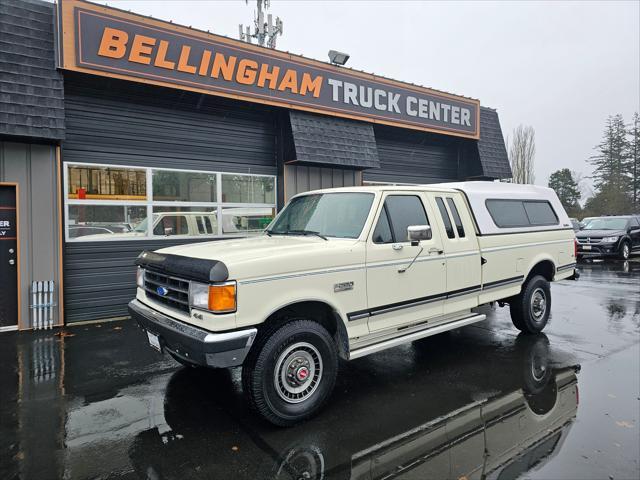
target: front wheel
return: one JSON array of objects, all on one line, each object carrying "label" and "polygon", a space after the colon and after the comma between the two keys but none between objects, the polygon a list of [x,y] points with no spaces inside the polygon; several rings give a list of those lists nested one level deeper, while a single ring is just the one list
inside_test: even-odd
[{"label": "front wheel", "polygon": [[620,248],[619,253],[619,255],[620,259],[624,260],[628,260],[630,255],[630,247],[628,242],[624,241],[623,241]]},{"label": "front wheel", "polygon": [[514,297],[510,303],[510,311],[512,320],[515,326],[524,333],[533,334],[541,332],[547,324],[549,317],[551,305],[551,295],[549,283],[544,277],[537,275],[531,278],[523,287],[522,293]]},{"label": "front wheel", "polygon": [[245,361],[242,372],[243,388],[251,407],[267,420],[278,426],[290,426],[314,415],[323,405],[333,390],[337,376],[338,358],[336,346],[329,332],[320,324],[307,320],[294,320],[259,338]]}]

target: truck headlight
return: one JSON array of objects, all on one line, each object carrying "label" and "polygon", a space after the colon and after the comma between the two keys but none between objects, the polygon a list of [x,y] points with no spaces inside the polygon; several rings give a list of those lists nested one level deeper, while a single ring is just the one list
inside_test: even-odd
[{"label": "truck headlight", "polygon": [[143,268],[139,267],[137,268],[136,277],[136,283],[139,288],[143,288],[144,290],[144,280],[145,272]]},{"label": "truck headlight", "polygon": [[216,313],[229,313],[236,311],[236,282],[227,282],[223,284],[216,284],[212,285],[196,282],[190,282],[189,295],[189,303],[191,307],[207,310]]},{"label": "truck headlight", "polygon": [[603,243],[615,243],[618,239],[620,237],[616,236],[612,236],[608,237],[604,237],[602,240]]}]

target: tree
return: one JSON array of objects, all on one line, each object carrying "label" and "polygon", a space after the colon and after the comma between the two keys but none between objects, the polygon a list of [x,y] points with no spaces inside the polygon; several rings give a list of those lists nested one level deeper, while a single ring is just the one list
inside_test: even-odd
[{"label": "tree", "polygon": [[631,171],[631,186],[634,211],[636,213],[640,212],[640,115],[637,111],[633,117],[629,132],[630,139],[629,144],[629,152]]},{"label": "tree", "polygon": [[632,205],[628,193],[623,192],[611,185],[606,185],[592,197],[586,201],[583,211],[584,216],[621,215],[632,213]]},{"label": "tree", "polygon": [[625,194],[629,194],[631,190],[631,169],[629,151],[629,143],[627,139],[627,130],[622,115],[608,116],[602,142],[595,147],[597,154],[591,157],[590,161],[595,167],[593,175],[595,187],[599,190],[611,192],[618,191]]},{"label": "tree", "polygon": [[519,125],[513,132],[513,140],[508,142],[508,153],[512,171],[512,182],[522,184],[533,184],[535,179],[534,173],[535,147],[535,130],[530,126]]},{"label": "tree", "polygon": [[568,168],[564,168],[551,174],[549,179],[548,186],[554,190],[558,196],[562,204],[569,214],[569,215],[574,216],[580,212],[580,208],[579,201],[581,197],[577,175],[569,170]]}]

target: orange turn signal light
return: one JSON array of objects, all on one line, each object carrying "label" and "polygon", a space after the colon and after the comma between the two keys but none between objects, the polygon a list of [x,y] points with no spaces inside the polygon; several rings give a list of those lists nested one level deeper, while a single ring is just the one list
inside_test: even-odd
[{"label": "orange turn signal light", "polygon": [[236,284],[216,285],[209,285],[208,308],[209,310],[215,312],[232,312],[236,310]]}]

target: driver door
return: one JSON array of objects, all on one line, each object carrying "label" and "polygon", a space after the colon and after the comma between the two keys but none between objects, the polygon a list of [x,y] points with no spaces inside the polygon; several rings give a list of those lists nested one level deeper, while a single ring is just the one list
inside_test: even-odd
[{"label": "driver door", "polygon": [[[435,217],[425,196],[419,192],[385,192],[373,229],[367,241],[367,289],[369,318],[368,325],[371,332],[424,321],[443,314],[444,297],[446,288],[446,265],[440,233],[435,223],[429,220]],[[430,225],[432,229],[432,239],[420,242],[420,246],[412,246],[407,237],[407,228],[411,225]],[[399,271],[407,267],[415,257],[415,263],[403,272]]]}]

